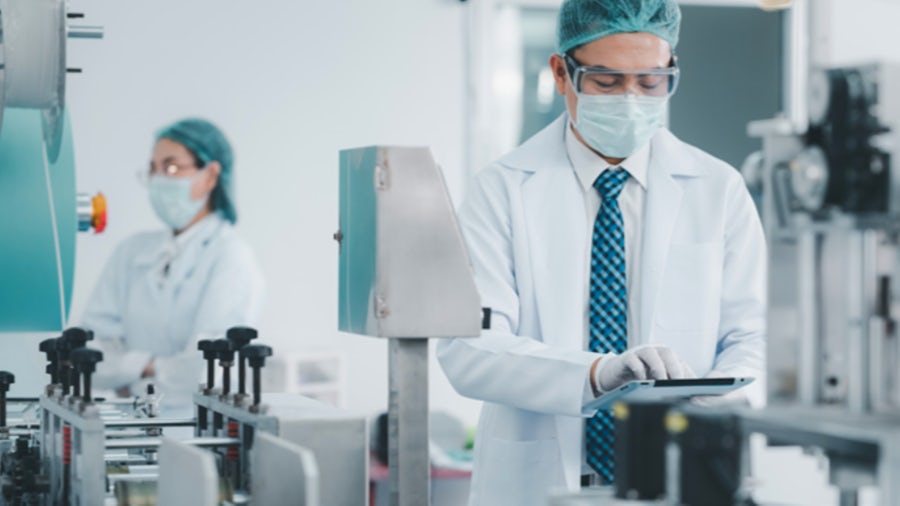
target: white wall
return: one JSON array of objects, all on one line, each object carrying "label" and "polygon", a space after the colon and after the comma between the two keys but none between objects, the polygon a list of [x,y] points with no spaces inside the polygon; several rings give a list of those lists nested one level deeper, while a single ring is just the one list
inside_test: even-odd
[{"label": "white wall", "polygon": [[[824,47],[823,59],[830,65],[850,65],[878,61],[890,61],[900,64],[900,36],[897,32],[897,21],[900,17],[900,0],[826,0],[823,4],[826,8],[825,16],[820,22],[824,26],[823,39],[818,42]],[[813,4],[822,0],[812,0]]]},{"label": "white wall", "polygon": [[[254,247],[267,281],[267,303],[260,336],[280,353],[313,348],[338,348],[345,352],[349,383],[345,394],[346,407],[369,415],[387,407],[386,342],[336,332],[337,247],[332,238],[338,223],[338,150],[370,144],[428,145],[443,168],[454,200],[458,203],[462,190],[464,87],[463,23],[465,5],[453,0],[257,0],[253,2],[210,0],[136,2],[73,0],[70,9],[88,14],[82,23],[105,25],[106,38],[101,41],[70,41],[69,66],[85,68],[82,75],[70,75],[68,97],[75,138],[78,186],[81,191],[103,190],[109,200],[110,226],[102,236],[79,236],[72,317],[79,318],[102,266],[116,244],[132,232],[158,226],[134,172],[146,168],[155,129],[189,114],[207,117],[224,129],[235,145],[238,230]],[[453,393],[436,363],[431,364],[431,407],[452,411],[471,424],[477,418],[477,404]]]}]

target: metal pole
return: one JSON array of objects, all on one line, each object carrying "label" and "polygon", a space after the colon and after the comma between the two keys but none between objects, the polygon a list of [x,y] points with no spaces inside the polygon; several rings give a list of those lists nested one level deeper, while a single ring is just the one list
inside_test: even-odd
[{"label": "metal pole", "polygon": [[389,442],[390,506],[424,506],[430,504],[430,464],[428,446],[428,340],[424,338],[389,338]]},{"label": "metal pole", "polygon": [[869,382],[870,355],[869,344],[869,328],[870,318],[873,314],[872,292],[876,278],[876,269],[877,234],[873,231],[863,231],[851,230],[847,232],[848,252],[847,257],[849,272],[847,295],[848,314],[847,319],[847,406],[852,413],[862,414],[870,412],[872,408],[872,401]]},{"label": "metal pole", "polygon": [[196,425],[194,418],[181,418],[163,419],[157,418],[155,419],[133,419],[111,420],[104,420],[104,426],[108,428],[126,428],[135,427],[139,428],[162,427],[187,427]]},{"label": "metal pole", "polygon": [[[162,438],[135,438],[131,439],[105,440],[105,449],[131,449],[158,448],[162,443]],[[206,437],[181,440],[181,443],[193,446],[202,447],[220,447],[239,446],[241,443],[240,439],[224,437]]]},{"label": "metal pole", "polygon": [[807,98],[808,94],[808,78],[810,71],[810,48],[809,44],[810,28],[810,14],[811,2],[807,0],[795,0],[792,7],[786,14],[788,20],[785,24],[787,46],[784,57],[785,87],[784,106],[790,120],[798,132],[806,131],[808,124]]},{"label": "metal pole", "polygon": [[797,398],[801,405],[814,406],[818,399],[819,386],[821,382],[820,367],[820,337],[816,299],[820,286],[817,279],[818,259],[816,252],[816,232],[810,230],[810,220],[804,215],[798,231],[797,247],[798,316],[800,321],[798,387]]}]

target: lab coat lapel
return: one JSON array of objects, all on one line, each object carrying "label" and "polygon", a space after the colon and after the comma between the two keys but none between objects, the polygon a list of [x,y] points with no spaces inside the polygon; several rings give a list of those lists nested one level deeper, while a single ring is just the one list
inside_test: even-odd
[{"label": "lab coat lapel", "polygon": [[647,193],[645,207],[645,216],[642,240],[642,274],[640,327],[639,332],[641,339],[637,344],[644,344],[650,342],[657,297],[664,273],[670,248],[672,234],[681,205],[683,190],[675,175],[684,172],[690,173],[690,168],[686,171],[676,165],[686,158],[677,156],[673,148],[674,135],[662,130],[654,139],[651,149],[651,156],[648,173]]},{"label": "lab coat lapel", "polygon": [[526,211],[529,248],[543,342],[566,349],[581,349],[583,345],[583,302],[585,235],[586,231],[583,193],[567,158],[559,161],[559,166],[538,171],[523,186],[523,206]]}]

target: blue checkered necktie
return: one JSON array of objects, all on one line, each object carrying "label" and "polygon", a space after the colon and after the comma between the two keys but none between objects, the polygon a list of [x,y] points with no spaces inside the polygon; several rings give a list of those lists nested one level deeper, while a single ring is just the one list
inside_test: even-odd
[{"label": "blue checkered necktie", "polygon": [[[603,199],[594,223],[591,255],[589,349],[598,353],[623,352],[627,347],[627,305],[624,230],[622,213],[617,199],[629,176],[628,172],[619,168],[608,168],[602,172],[593,185]],[[603,482],[612,484],[614,477],[614,422],[610,410],[602,410],[585,422],[587,463],[600,475]]]}]

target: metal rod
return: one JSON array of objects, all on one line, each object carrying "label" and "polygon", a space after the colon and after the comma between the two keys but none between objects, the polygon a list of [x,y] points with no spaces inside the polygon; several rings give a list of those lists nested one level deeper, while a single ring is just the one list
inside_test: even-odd
[{"label": "metal rod", "polygon": [[202,406],[198,406],[198,434],[207,430],[208,426],[208,412],[207,408]]},{"label": "metal rod", "polygon": [[92,398],[91,393],[91,374],[85,371],[83,380],[84,386],[84,400],[86,403],[90,403]]},{"label": "metal rod", "polygon": [[253,406],[259,406],[261,402],[261,367],[253,367]]},{"label": "metal rod", "polygon": [[70,38],[93,39],[102,39],[104,36],[104,28],[101,26],[79,25],[70,25],[68,28],[67,37]]},{"label": "metal rod", "polygon": [[784,106],[790,120],[798,132],[806,131],[808,124],[807,100],[808,94],[808,78],[810,71],[810,9],[813,2],[809,0],[795,0],[792,7],[787,13],[787,21],[785,25],[787,46],[785,50],[783,66],[786,78],[784,82]]},{"label": "metal rod", "polygon": [[812,406],[818,401],[820,388],[820,356],[818,314],[816,305],[817,283],[818,257],[816,249],[817,233],[805,227],[809,224],[808,216],[798,216],[798,232],[796,253],[797,282],[799,330],[799,360],[797,399],[801,405]]},{"label": "metal rod", "polygon": [[128,428],[135,427],[139,428],[158,427],[171,427],[194,426],[196,421],[192,418],[175,418],[169,419],[149,418],[147,419],[136,419],[114,420],[104,421],[104,425],[109,428]]},{"label": "metal rod", "polygon": [[230,393],[230,365],[226,365],[226,363],[222,363],[223,375],[223,380],[222,395],[225,396]]},{"label": "metal rod", "polygon": [[[162,443],[162,438],[135,438],[133,439],[123,439],[107,440],[105,446],[106,450],[113,449],[131,449],[154,448],[159,447]],[[215,437],[208,437],[206,438],[197,438],[182,440],[181,443],[199,447],[219,447],[236,446],[241,444],[240,440],[235,438]]]},{"label": "metal rod", "polygon": [[430,503],[430,465],[428,445],[428,340],[424,338],[389,339],[389,438],[390,504],[394,506],[409,506],[426,505]]},{"label": "metal rod", "polygon": [[71,378],[70,373],[70,367],[67,363],[61,362],[60,365],[59,376],[62,381],[62,385],[63,395],[65,396],[69,395],[70,389],[70,382]]},{"label": "metal rod", "polygon": [[10,403],[34,403],[39,402],[39,398],[35,397],[10,397],[6,400]]},{"label": "metal rod", "polygon": [[72,387],[72,393],[74,397],[81,397],[81,380],[79,370],[77,366],[73,365],[69,368],[70,380]]},{"label": "metal rod", "polygon": [[215,366],[214,359],[207,359],[207,389],[212,390],[215,384]]},{"label": "metal rod", "polygon": [[246,393],[246,386],[245,382],[246,378],[246,363],[245,365],[246,359],[243,357],[239,357],[239,373],[238,378],[239,380],[238,393],[242,395]]},{"label": "metal rod", "polygon": [[876,265],[877,237],[875,232],[850,230],[846,234],[847,246],[847,264],[848,268],[847,305],[848,310],[846,351],[847,375],[847,406],[850,412],[858,414],[871,412],[872,401],[868,378],[869,364],[869,326],[870,318],[874,311],[872,292],[876,279]]},{"label": "metal rod", "polygon": [[5,386],[2,388],[0,388],[0,427],[6,427],[7,423],[7,400],[6,395]]}]

